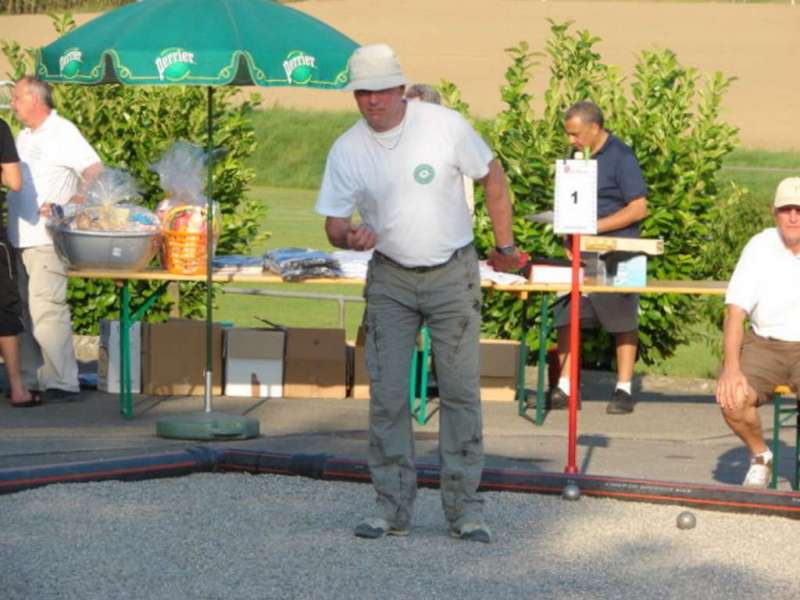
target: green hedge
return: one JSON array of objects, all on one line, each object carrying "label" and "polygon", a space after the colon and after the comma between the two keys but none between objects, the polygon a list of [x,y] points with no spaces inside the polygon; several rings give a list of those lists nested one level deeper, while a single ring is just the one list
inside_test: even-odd
[{"label": "green hedge", "polygon": [[[615,67],[604,64],[594,47],[600,39],[585,31],[571,32],[571,23],[551,23],[551,34],[545,50],[549,65],[549,83],[544,95],[544,111],[536,115],[527,87],[538,56],[523,42],[507,51],[511,61],[501,95],[506,106],[486,133],[507,173],[514,198],[514,235],[523,248],[536,254],[555,255],[563,251],[550,226],[525,221],[524,216],[552,208],[554,162],[568,153],[568,142],[563,126],[563,111],[578,100],[592,99],[605,111],[607,127],[632,147],[640,162],[648,185],[649,216],[642,224],[642,236],[665,239],[666,253],[649,261],[648,274],[650,278],[686,280],[716,278],[723,274],[705,259],[714,240],[711,226],[717,202],[737,202],[740,191],[720,184],[718,174],[724,159],[736,144],[736,129],[720,119],[720,104],[731,80],[717,72],[702,83],[695,69],[682,66],[671,50],[641,52],[632,80],[625,82]],[[689,340],[691,324],[700,318],[699,303],[685,295],[644,296],[640,304],[640,356],[647,365],[670,356],[678,345]],[[494,337],[517,338],[521,333],[519,302],[501,293],[487,298],[483,327]],[[613,356],[609,335],[602,332],[585,336],[583,356],[585,365],[608,367]],[[493,245],[490,223],[482,199],[477,200],[477,241],[484,253]],[[443,82],[442,89],[449,103],[468,115],[468,110],[454,84]],[[539,299],[532,304],[528,318],[535,323],[539,314]],[[531,348],[539,347],[535,328],[527,332]]]}]

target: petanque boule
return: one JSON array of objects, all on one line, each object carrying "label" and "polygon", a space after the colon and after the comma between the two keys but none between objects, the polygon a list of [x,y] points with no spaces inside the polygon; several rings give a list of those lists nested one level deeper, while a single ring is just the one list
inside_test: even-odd
[{"label": "petanque boule", "polygon": [[575,501],[579,500],[581,496],[581,491],[579,487],[574,483],[570,483],[565,486],[562,491],[562,497],[564,500]]},{"label": "petanque boule", "polygon": [[689,529],[693,529],[696,525],[696,519],[693,513],[689,511],[683,511],[678,515],[677,520],[677,528],[684,530]]}]

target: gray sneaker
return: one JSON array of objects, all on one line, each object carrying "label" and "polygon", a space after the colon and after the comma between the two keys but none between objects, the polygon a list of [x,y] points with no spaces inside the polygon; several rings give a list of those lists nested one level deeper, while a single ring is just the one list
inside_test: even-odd
[{"label": "gray sneaker", "polygon": [[354,530],[354,536],[366,539],[378,539],[387,536],[407,536],[410,531],[406,528],[400,528],[392,526],[385,519],[379,518],[372,518],[361,522]]},{"label": "gray sneaker", "polygon": [[492,535],[490,530],[485,524],[477,522],[467,522],[460,526],[451,528],[450,533],[451,537],[467,541],[486,543],[491,543],[492,539]]},{"label": "gray sneaker", "polygon": [[613,393],[610,401],[606,408],[607,414],[629,414],[633,412],[634,408],[634,400],[632,395],[621,389],[616,389]]}]

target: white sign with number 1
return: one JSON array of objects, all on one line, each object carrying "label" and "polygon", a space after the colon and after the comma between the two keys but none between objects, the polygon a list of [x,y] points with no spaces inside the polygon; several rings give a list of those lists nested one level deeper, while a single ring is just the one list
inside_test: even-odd
[{"label": "white sign with number 1", "polygon": [[588,234],[592,235],[597,233],[597,160],[556,160],[555,179],[554,232],[560,234]]}]

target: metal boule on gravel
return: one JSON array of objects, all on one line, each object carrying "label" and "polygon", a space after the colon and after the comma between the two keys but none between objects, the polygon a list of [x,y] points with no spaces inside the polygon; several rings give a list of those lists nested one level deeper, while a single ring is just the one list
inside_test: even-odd
[{"label": "metal boule on gravel", "polygon": [[676,524],[678,528],[684,530],[689,529],[693,529],[696,525],[696,519],[693,513],[689,511],[683,511],[678,515]]},{"label": "metal boule on gravel", "polygon": [[562,491],[562,497],[564,500],[575,501],[579,500],[581,496],[581,492],[579,487],[575,483],[570,483],[565,486]]}]

